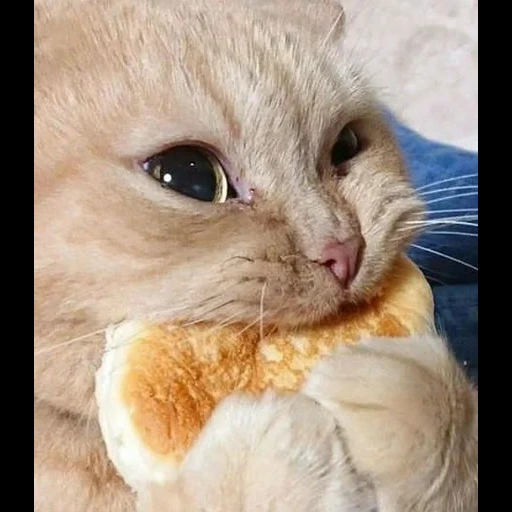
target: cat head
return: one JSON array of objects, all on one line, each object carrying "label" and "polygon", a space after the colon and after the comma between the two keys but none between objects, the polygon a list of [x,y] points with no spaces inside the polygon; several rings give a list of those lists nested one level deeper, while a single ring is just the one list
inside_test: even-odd
[{"label": "cat head", "polygon": [[123,318],[155,314],[178,319],[255,322],[260,320],[290,324],[313,322],[343,310],[343,305],[371,294],[397,254],[407,246],[412,234],[405,221],[420,218],[422,206],[410,185],[400,152],[371,92],[342,46],[343,10],[334,0],[200,1],[98,0],[67,2],[35,1],[35,291],[36,323],[51,325],[63,319],[93,319],[103,325]]}]

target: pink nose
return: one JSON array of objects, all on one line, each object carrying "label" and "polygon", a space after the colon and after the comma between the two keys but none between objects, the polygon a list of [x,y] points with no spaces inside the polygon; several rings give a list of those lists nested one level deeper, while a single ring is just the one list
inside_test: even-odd
[{"label": "pink nose", "polygon": [[360,236],[356,235],[343,242],[331,242],[326,245],[323,251],[322,256],[319,262],[329,268],[344,288],[348,288],[358,273],[364,240]]}]

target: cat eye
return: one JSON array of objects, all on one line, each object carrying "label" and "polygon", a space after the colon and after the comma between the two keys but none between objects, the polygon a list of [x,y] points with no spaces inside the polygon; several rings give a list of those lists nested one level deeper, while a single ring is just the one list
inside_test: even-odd
[{"label": "cat eye", "polygon": [[331,153],[331,162],[334,167],[337,167],[351,159],[360,151],[360,143],[356,134],[352,128],[347,124],[340,133]]},{"label": "cat eye", "polygon": [[201,201],[216,203],[222,203],[236,195],[219,160],[210,152],[202,148],[193,146],[175,146],[155,155],[143,162],[142,167],[151,177],[158,181],[163,188],[173,190],[179,193]]}]

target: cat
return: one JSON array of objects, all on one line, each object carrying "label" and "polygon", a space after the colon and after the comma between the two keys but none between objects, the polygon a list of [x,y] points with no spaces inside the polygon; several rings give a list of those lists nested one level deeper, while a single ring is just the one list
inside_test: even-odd
[{"label": "cat", "polygon": [[[123,319],[150,316],[193,321],[208,320],[220,323],[261,321],[289,326],[316,322],[343,311],[343,305],[370,296],[399,253],[405,250],[415,235],[406,222],[423,218],[423,206],[410,184],[401,153],[377,101],[358,68],[343,51],[344,15],[336,0],[34,0],[34,510],[57,511],[201,510],[307,510],[294,503],[292,508],[275,508],[282,497],[293,495],[326,511],[355,499],[349,510],[416,511],[477,510],[477,397],[440,338],[368,343],[333,356],[314,370],[303,392],[287,401],[268,398],[251,406],[261,424],[276,422],[283,435],[271,438],[254,466],[236,450],[207,448],[224,421],[233,426],[233,438],[248,447],[258,428],[236,431],[236,425],[251,418],[245,397],[233,396],[217,411],[194,450],[195,457],[210,463],[225,456],[251,480],[250,495],[228,474],[216,475],[207,463],[181,475],[175,486],[146,490],[138,504],[108,461],[99,431],[93,385],[103,348],[105,326]],[[351,455],[339,470],[347,486],[336,485],[338,470],[328,467],[322,478],[283,459],[278,487],[273,479],[281,439],[303,439],[304,452],[325,462],[310,440],[323,431],[327,448]],[[226,484],[211,493],[189,492],[196,485],[213,486],[220,475]],[[246,502],[229,502],[238,490]],[[279,420],[282,410],[290,414],[290,421]],[[314,422],[302,421],[315,409]],[[357,370],[364,386],[351,378]]]}]

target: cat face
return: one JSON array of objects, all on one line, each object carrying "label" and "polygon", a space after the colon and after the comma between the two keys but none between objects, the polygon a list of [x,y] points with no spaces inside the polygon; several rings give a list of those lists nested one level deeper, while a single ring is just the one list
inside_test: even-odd
[{"label": "cat face", "polygon": [[[257,4],[250,2],[200,2],[82,1],[35,26],[35,291],[36,319],[93,318],[103,325],[123,318],[157,313],[167,318],[255,322],[259,321],[295,324],[316,321],[342,310],[344,304],[370,294],[412,234],[403,223],[420,214],[422,207],[409,184],[400,153],[368,89],[329,32],[341,10],[333,3],[325,2],[334,10],[327,16],[309,8],[316,2],[303,0],[293,16],[279,15],[285,1]],[[199,200],[162,185],[165,170],[173,169],[172,148],[191,146],[196,163],[208,159],[229,185],[233,198],[217,203]],[[358,270],[349,286],[341,286],[325,256],[327,247],[356,237],[360,242]],[[339,135],[355,137],[357,149],[346,158],[339,156]],[[155,171],[152,156],[172,155],[159,161],[172,165]],[[205,185],[198,179],[189,186]]]}]

